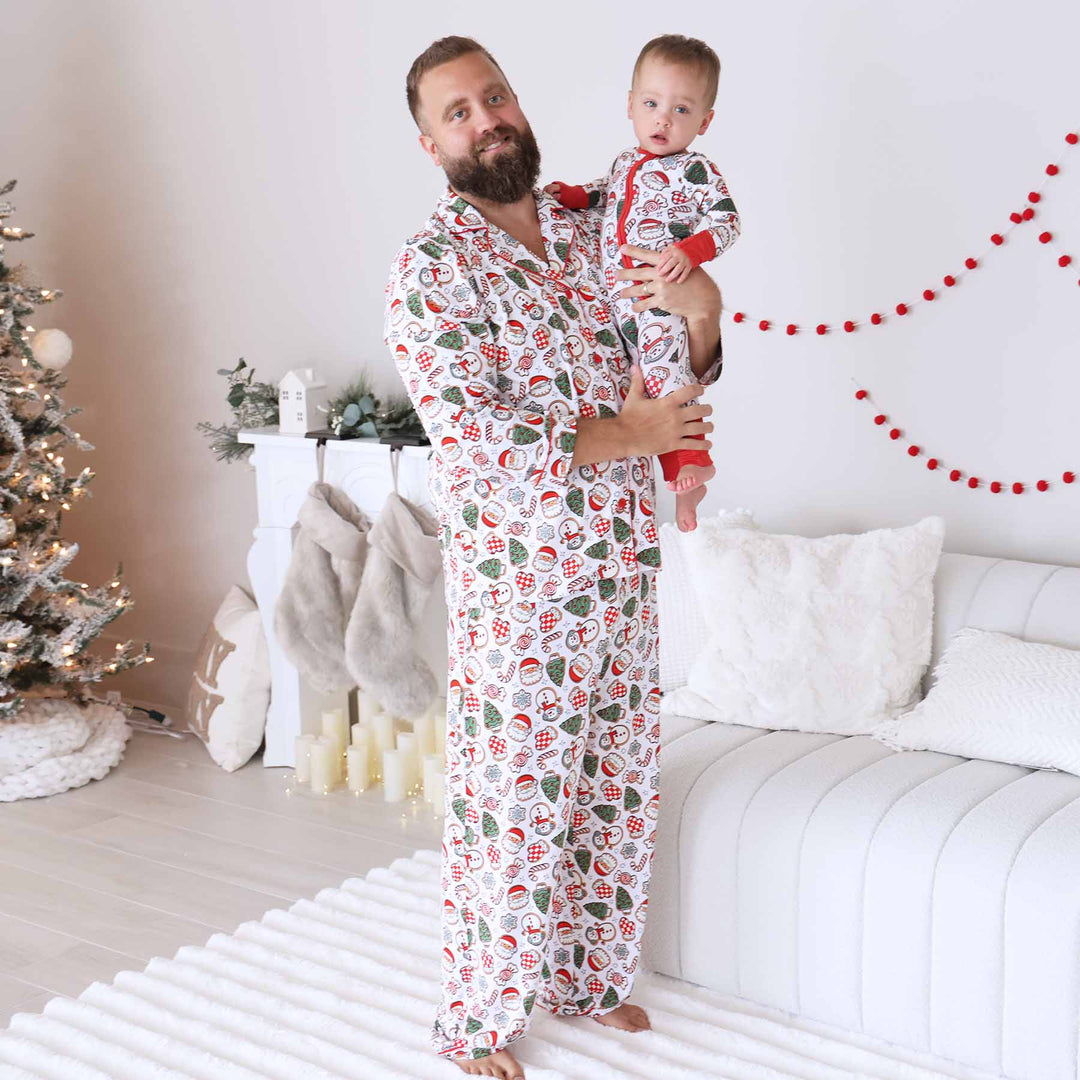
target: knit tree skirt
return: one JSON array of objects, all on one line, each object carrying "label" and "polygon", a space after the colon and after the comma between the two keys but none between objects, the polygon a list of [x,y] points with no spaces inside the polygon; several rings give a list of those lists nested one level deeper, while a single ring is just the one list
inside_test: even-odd
[{"label": "knit tree skirt", "polygon": [[120,760],[131,731],[123,714],[117,709],[97,703],[79,706],[64,698],[30,698],[14,717],[0,719],[0,802],[53,795],[104,777]]},{"label": "knit tree skirt", "polygon": [[[144,970],[117,973],[112,984],[94,983],[75,999],[54,997],[40,1014],[17,1014],[0,1037],[0,1078],[15,1080],[44,1077],[68,1080],[177,1080],[194,1077],[203,1080],[417,1080],[461,1077],[459,1067],[428,1049],[428,1035],[439,994],[439,854],[420,851],[368,874],[239,926],[234,934],[214,934],[204,946],[185,946],[171,959],[153,959]],[[654,1029],[637,1033],[618,1031],[585,1017],[557,1018],[537,1008],[527,1036],[512,1046],[531,1080],[698,1080],[723,1077],[738,1080],[939,1080],[982,1076],[959,1066],[941,1073],[915,1054],[830,1029],[660,975],[639,971],[629,1000],[647,1009]]]}]

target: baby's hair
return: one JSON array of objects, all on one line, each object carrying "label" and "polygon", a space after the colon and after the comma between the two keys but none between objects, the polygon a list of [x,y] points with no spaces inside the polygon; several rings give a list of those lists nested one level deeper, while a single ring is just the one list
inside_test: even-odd
[{"label": "baby's hair", "polygon": [[502,74],[501,69],[495,59],[485,48],[472,38],[460,36],[448,36],[435,41],[416,58],[411,66],[406,79],[406,91],[407,103],[412,116],[418,127],[422,127],[419,114],[419,96],[418,87],[422,76],[434,68],[468,54],[479,53],[486,57]]},{"label": "baby's hair", "polygon": [[632,82],[636,82],[641,67],[646,58],[652,55],[668,62],[696,67],[706,79],[705,108],[711,108],[715,102],[720,71],[720,61],[714,50],[702,40],[677,34],[666,34],[652,39],[643,47],[634,66]]}]

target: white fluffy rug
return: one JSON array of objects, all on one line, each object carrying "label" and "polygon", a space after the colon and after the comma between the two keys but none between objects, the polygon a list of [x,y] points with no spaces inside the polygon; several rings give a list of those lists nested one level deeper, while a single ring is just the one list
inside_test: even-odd
[{"label": "white fluffy rug", "polygon": [[[285,909],[272,909],[258,922],[243,923],[233,935],[215,934],[204,946],[183,946],[173,959],[154,958],[142,972],[119,972],[111,985],[94,983],[75,1000],[54,997],[40,1014],[17,1014],[0,1037],[0,1077],[4,1080],[181,1080],[407,1080],[462,1077],[460,1069],[427,1049],[427,1035],[439,993],[438,852],[420,851]],[[934,1080],[978,1075],[961,1068],[945,1073],[920,1065],[921,1058],[661,976],[639,971],[631,999],[649,1010],[654,1030],[635,1034],[613,1030],[586,1018],[557,1018],[537,1009],[528,1036],[513,1046],[530,1080],[699,1080],[711,1077],[738,1080]]]}]

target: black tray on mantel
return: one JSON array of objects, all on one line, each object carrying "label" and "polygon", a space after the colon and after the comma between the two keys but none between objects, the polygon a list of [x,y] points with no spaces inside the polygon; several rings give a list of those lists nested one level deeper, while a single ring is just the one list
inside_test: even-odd
[{"label": "black tray on mantel", "polygon": [[[378,443],[396,446],[419,446],[430,445],[429,440],[423,436],[413,435],[385,435],[378,438]],[[351,441],[355,439],[370,439],[370,436],[344,435],[339,435],[328,429],[321,429],[305,433],[305,437],[317,439],[324,442],[329,440],[340,441]]]}]

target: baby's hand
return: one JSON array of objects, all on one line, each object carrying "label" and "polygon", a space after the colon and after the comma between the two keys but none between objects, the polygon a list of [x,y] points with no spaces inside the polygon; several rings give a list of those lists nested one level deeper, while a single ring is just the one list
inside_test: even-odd
[{"label": "baby's hand", "polygon": [[660,278],[673,283],[682,283],[690,273],[694,265],[689,255],[676,245],[672,244],[663,250],[661,260],[657,265],[657,271]]},{"label": "baby's hand", "polygon": [[561,182],[552,182],[545,186],[543,190],[558,200],[561,192],[562,186]]}]

